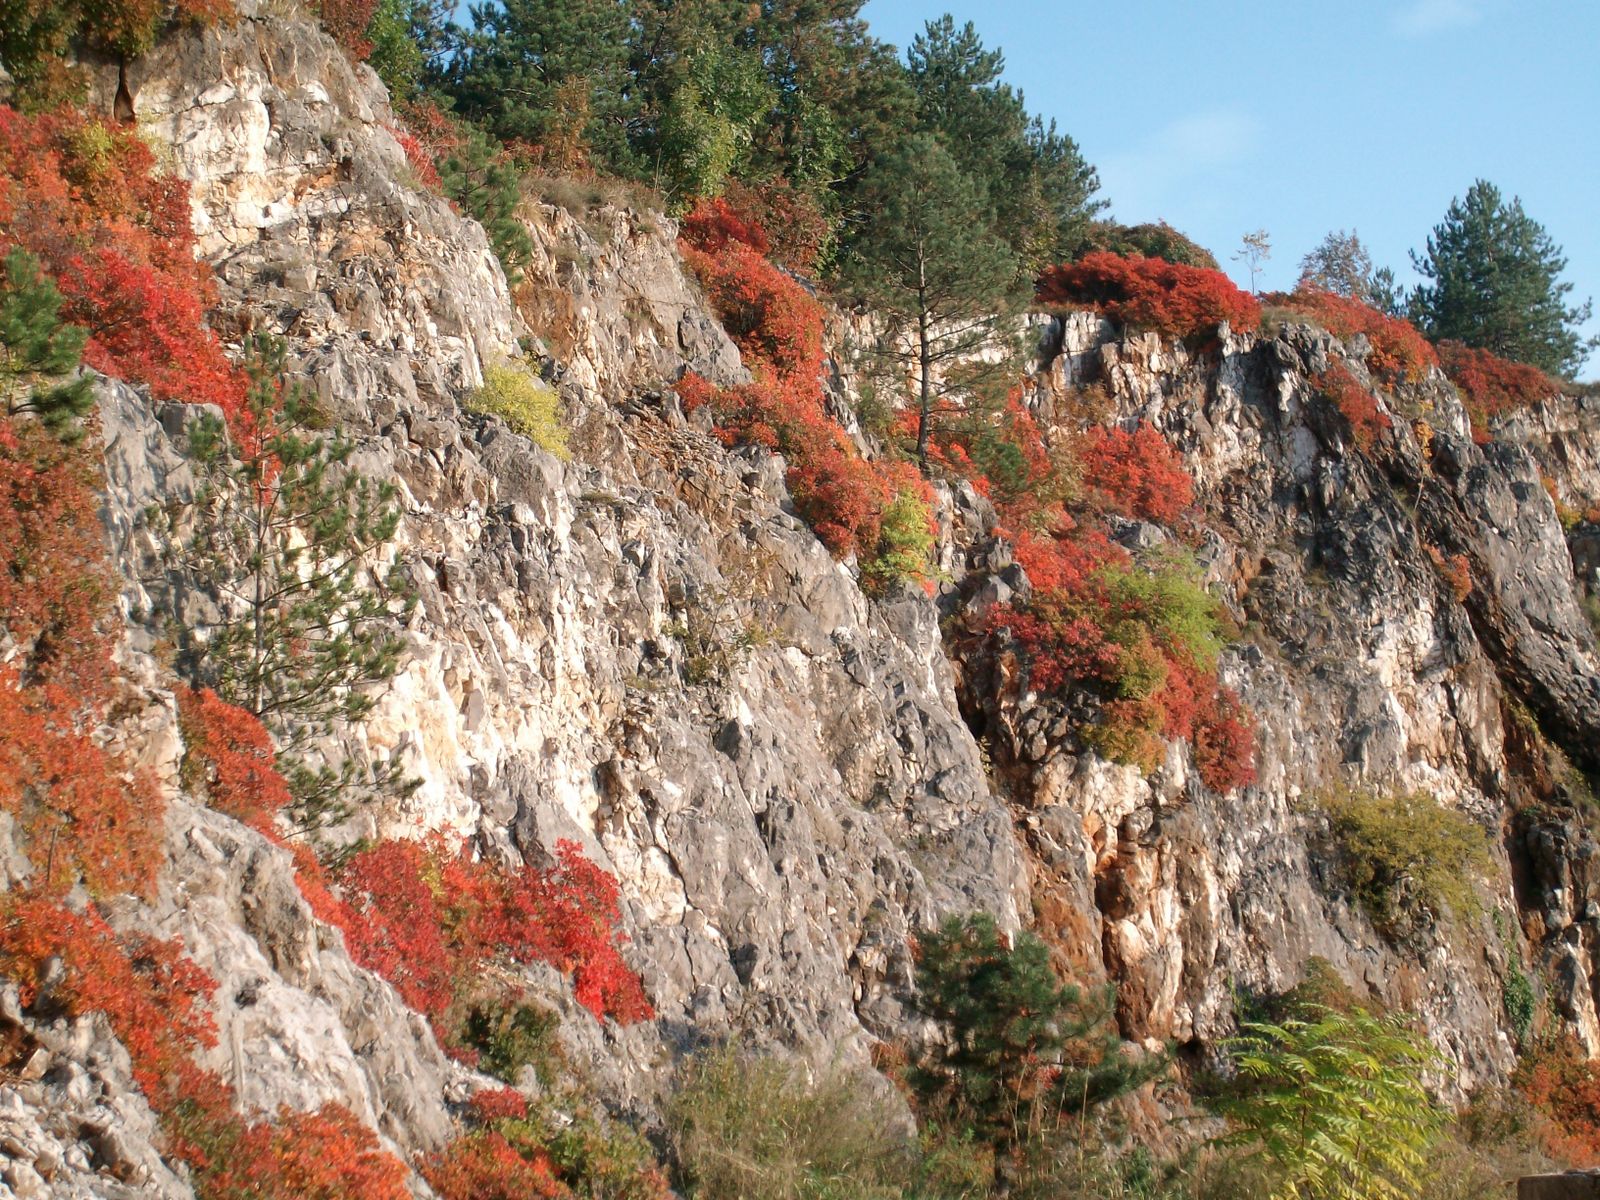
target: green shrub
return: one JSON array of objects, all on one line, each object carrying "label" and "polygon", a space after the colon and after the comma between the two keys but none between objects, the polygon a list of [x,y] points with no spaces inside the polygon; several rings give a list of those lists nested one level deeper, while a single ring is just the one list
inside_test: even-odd
[{"label": "green shrub", "polygon": [[880,591],[897,582],[926,580],[928,576],[930,559],[937,538],[927,503],[912,489],[899,491],[883,511],[876,555],[863,566],[863,575],[871,590]]},{"label": "green shrub", "polygon": [[1508,967],[1502,985],[1504,1010],[1519,1043],[1526,1041],[1532,1029],[1536,1006],[1536,1000],[1531,981],[1516,963]]},{"label": "green shrub", "polygon": [[462,1046],[477,1052],[479,1069],[514,1084],[526,1066],[532,1066],[540,1082],[548,1086],[555,1081],[561,1061],[556,1035],[560,1021],[556,1013],[526,1002],[521,995],[507,995],[497,989],[488,989],[457,1001],[446,1020],[458,1030],[458,1040]]},{"label": "green shrub", "polygon": [[1272,1183],[1271,1200],[1410,1200],[1418,1194],[1429,1154],[1443,1123],[1443,1114],[1427,1092],[1422,1079],[1438,1057],[1432,1047],[1400,1017],[1375,1017],[1359,1009],[1346,1013],[1327,1010],[1275,1024],[1249,1023],[1226,1045],[1238,1076],[1234,1094],[1217,1104],[1233,1127],[1222,1144],[1243,1149],[1265,1168]]},{"label": "green shrub", "polygon": [[562,459],[568,459],[567,432],[561,420],[558,395],[553,389],[521,366],[503,365],[486,368],[484,385],[465,400],[466,407],[475,412],[499,417],[513,429],[544,449]]},{"label": "green shrub", "polygon": [[686,1064],[678,1091],[667,1104],[667,1124],[688,1196],[702,1200],[899,1200],[915,1169],[913,1146],[897,1132],[895,1115],[887,1098],[870,1091],[861,1076],[837,1069],[808,1086],[801,1069],[775,1059],[744,1055],[730,1048],[697,1055]]},{"label": "green shrub", "polygon": [[1377,927],[1393,935],[1403,934],[1421,914],[1437,920],[1450,914],[1468,918],[1480,909],[1474,881],[1492,867],[1487,833],[1466,815],[1440,806],[1432,797],[1422,793],[1375,794],[1339,788],[1318,798],[1339,848],[1342,871],[1355,896]]}]

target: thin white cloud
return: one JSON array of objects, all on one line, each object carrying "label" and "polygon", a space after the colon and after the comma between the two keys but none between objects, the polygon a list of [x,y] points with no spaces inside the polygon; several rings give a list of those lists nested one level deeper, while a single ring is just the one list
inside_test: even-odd
[{"label": "thin white cloud", "polygon": [[1204,110],[1173,121],[1127,149],[1101,158],[1097,165],[1105,193],[1111,198],[1119,219],[1131,222],[1155,220],[1182,206],[1193,208],[1193,190],[1205,187],[1208,175],[1250,158],[1259,144],[1260,125],[1254,117],[1239,108],[1228,107]]},{"label": "thin white cloud", "polygon": [[1392,29],[1406,37],[1421,37],[1474,24],[1483,16],[1480,0],[1413,0],[1396,11],[1391,20]]}]

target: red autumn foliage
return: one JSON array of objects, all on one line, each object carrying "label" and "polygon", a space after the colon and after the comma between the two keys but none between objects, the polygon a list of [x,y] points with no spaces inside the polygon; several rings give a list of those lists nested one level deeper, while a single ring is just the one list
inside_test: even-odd
[{"label": "red autumn foliage", "polygon": [[1516,1078],[1518,1088],[1533,1107],[1549,1120],[1544,1135],[1547,1150],[1556,1158],[1579,1168],[1600,1167],[1600,1065],[1588,1058],[1580,1046],[1570,1039],[1543,1044],[1520,1065]]},{"label": "red autumn foliage", "polygon": [[779,265],[808,276],[815,274],[824,249],[832,238],[832,224],[815,200],[807,193],[795,188],[782,175],[753,184],[736,181],[729,183],[725,195],[728,204],[743,220],[759,227],[769,241],[768,256]]},{"label": "red autumn foliage", "polygon": [[1300,290],[1283,299],[1284,306],[1300,313],[1342,340],[1364,334],[1372,350],[1367,360],[1368,368],[1376,374],[1419,379],[1440,362],[1433,346],[1408,321],[1379,312],[1356,299],[1318,290]]},{"label": "red autumn foliage", "polygon": [[75,447],[65,446],[37,423],[0,416],[0,629],[12,644],[9,657],[25,683],[62,683],[87,705],[103,698],[110,675],[111,622],[114,591],[107,562],[107,543],[98,516],[96,449],[91,439]]},{"label": "red autumn foliage", "polygon": [[442,1152],[432,1155],[420,1165],[420,1173],[442,1200],[570,1200],[571,1192],[555,1178],[549,1158],[540,1154],[527,1159],[498,1132],[480,1131],[455,1140]]},{"label": "red autumn foliage", "polygon": [[390,126],[390,131],[402,149],[418,181],[425,189],[437,193],[442,192],[442,181],[437,168],[435,155],[419,136],[403,125]]},{"label": "red autumn foliage", "polygon": [[1142,420],[1133,432],[1097,427],[1090,430],[1078,452],[1085,485],[1104,498],[1111,507],[1132,518],[1168,524],[1173,523],[1193,501],[1193,483],[1178,453],[1159,431]]},{"label": "red autumn foliage", "polygon": [[1379,408],[1377,399],[1368,388],[1361,385],[1344,365],[1334,360],[1327,369],[1313,379],[1321,394],[1335,405],[1348,424],[1352,440],[1357,448],[1364,453],[1372,451],[1380,437],[1392,427],[1392,419]]},{"label": "red autumn foliage", "polygon": [[1445,372],[1462,393],[1468,410],[1476,424],[1543,402],[1559,393],[1560,385],[1535,366],[1510,362],[1484,350],[1469,347],[1460,342],[1447,340],[1439,344],[1438,351]]},{"label": "red autumn foliage", "polygon": [[238,1134],[204,1178],[203,1195],[212,1200],[409,1200],[406,1166],[379,1145],[376,1135],[343,1106],[331,1103],[308,1113],[281,1108],[275,1120],[255,1122]]},{"label": "red autumn foliage", "polygon": [[53,958],[60,960],[59,980],[51,990],[51,1001],[72,1016],[102,1013],[128,1052],[136,1082],[158,1113],[165,1113],[181,1099],[191,1054],[216,1043],[215,1025],[205,1006],[216,984],[182,954],[180,943],[137,936],[118,936],[92,908],[78,914],[46,898],[23,894],[7,897],[0,909],[0,974],[18,982],[24,1008],[36,1002],[41,968]]},{"label": "red autumn foliage", "polygon": [[1430,558],[1436,570],[1449,587],[1455,603],[1464,603],[1471,594],[1473,587],[1470,561],[1465,554],[1457,554],[1446,557],[1437,547],[1429,545],[1427,549]]},{"label": "red autumn foliage", "polygon": [[64,296],[63,317],[90,330],[83,361],[104,373],[149,386],[155,399],[217,404],[234,421],[246,394],[244,376],[228,360],[215,334],[205,326],[205,312],[215,299],[210,267],[196,258],[186,183],[156,171],[153,154],[135,132],[67,109],[30,117],[0,105],[0,254],[18,245],[35,255]]},{"label": "red autumn foliage", "polygon": [[1218,687],[1196,721],[1191,746],[1196,768],[1206,786],[1222,794],[1255,782],[1255,719],[1232,689]]},{"label": "red autumn foliage", "polygon": [[688,412],[710,404],[716,418],[719,438],[726,444],[755,444],[783,452],[788,463],[787,481],[797,510],[835,555],[855,554],[865,560],[877,553],[885,511],[902,493],[911,492],[926,505],[932,492],[909,464],[868,463],[825,408],[821,389],[823,309],[804,287],[769,263],[756,248],[766,235],[722,200],[703,202],[685,223],[679,249],[701,280],[719,316],[755,377],[748,384],[719,390],[697,375],[686,375],[677,387]]},{"label": "red autumn foliage", "polygon": [[372,51],[372,44],[365,36],[378,0],[317,0],[317,9],[322,27],[346,52],[355,61],[364,61]]},{"label": "red autumn foliage", "polygon": [[1098,530],[1061,527],[1052,537],[1023,532],[1016,537],[1016,559],[1027,571],[1034,590],[1025,606],[997,605],[986,615],[987,632],[1007,635],[1027,659],[1029,686],[1044,693],[1084,690],[1101,698],[1100,723],[1085,731],[1085,740],[1108,758],[1154,770],[1164,753],[1164,739],[1189,741],[1201,782],[1218,792],[1231,790],[1254,781],[1254,723],[1232,690],[1220,687],[1213,671],[1196,663],[1197,651],[1163,624],[1159,595],[1142,586],[1127,586],[1137,570],[1129,554]]},{"label": "red autumn foliage", "polygon": [[763,256],[768,254],[771,248],[770,240],[761,223],[733,205],[726,197],[703,199],[681,222],[680,237],[697,250],[709,255],[720,255],[733,245],[744,246]]},{"label": "red autumn foliage", "polygon": [[503,1120],[520,1120],[527,1116],[528,1100],[519,1092],[511,1088],[494,1088],[477,1092],[471,1098],[470,1102],[473,1113],[477,1120],[487,1125]]},{"label": "red autumn foliage", "polygon": [[426,841],[386,840],[352,857],[340,877],[354,918],[346,931],[352,958],[393,983],[409,1005],[439,1022],[461,984],[471,981],[483,964],[501,955],[522,963],[547,962],[572,975],[577,999],[598,1017],[610,1017],[626,1024],[653,1016],[637,976],[628,969],[620,954],[618,890],[615,879],[585,858],[575,842],[558,842],[556,866],[548,872],[528,867],[514,874],[470,857],[465,847],[451,852],[437,836]]},{"label": "red autumn foliage", "polygon": [[1089,308],[1125,326],[1146,328],[1182,338],[1212,336],[1224,321],[1234,330],[1254,330],[1260,322],[1260,305],[1220,271],[1171,263],[1163,259],[1121,255],[1097,250],[1072,263],[1055,266],[1044,272],[1037,284],[1037,302],[1051,308]]},{"label": "red autumn foliage", "polygon": [[206,790],[210,806],[259,831],[271,833],[275,817],[291,802],[288,787],[275,766],[275,753],[269,732],[254,714],[220,700],[212,690],[181,687],[177,691],[180,725],[187,751],[185,767]]},{"label": "red autumn foliage", "polygon": [[768,370],[777,380],[814,388],[819,383],[823,356],[823,314],[819,302],[798,282],[773,265],[754,247],[719,230],[713,230],[715,250],[702,250],[685,235],[679,243],[686,262],[699,278],[716,313],[753,373]]},{"label": "red autumn foliage", "polygon": [[11,811],[28,843],[41,876],[37,885],[62,894],[80,880],[96,897],[122,893],[151,894],[163,858],[160,795],[147,773],[134,770],[95,743],[79,714],[79,698],[58,684],[26,688],[12,667],[0,667],[0,810]]}]

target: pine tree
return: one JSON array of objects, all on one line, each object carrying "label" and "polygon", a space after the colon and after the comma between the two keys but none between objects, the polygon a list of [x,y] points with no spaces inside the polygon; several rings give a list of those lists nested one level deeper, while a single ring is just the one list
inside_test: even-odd
[{"label": "pine tree", "polygon": [[1086,233],[1090,219],[1104,204],[1093,199],[1099,180],[1072,139],[1036,118],[1030,120],[1022,92],[1003,82],[1004,52],[987,49],[970,21],[958,28],[950,14],[928,22],[907,51],[907,74],[918,103],[918,129],[935,136],[993,211],[996,231],[1020,256],[1019,266],[1033,272],[1062,257]]},{"label": "pine tree", "polygon": [[929,442],[942,402],[957,395],[958,382],[948,368],[995,342],[1003,322],[1016,308],[1017,255],[992,231],[989,212],[981,193],[932,135],[910,137],[899,150],[876,161],[863,181],[859,198],[874,216],[858,236],[842,269],[848,289],[892,322],[891,351],[915,381],[918,418],[916,448],[918,459],[926,465]]},{"label": "pine tree", "polygon": [[350,789],[399,787],[395,771],[313,761],[306,753],[311,741],[368,714],[374,703],[368,686],[394,676],[402,647],[394,628],[416,604],[400,556],[388,553],[401,516],[394,484],[375,485],[350,466],[355,443],[320,430],[324,423],[305,392],[284,380],[285,353],[282,341],[258,337],[249,350],[248,426],[258,432],[231,440],[220,419],[201,419],[190,430],[188,448],[201,481],[191,503],[151,517],[180,535],[173,552],[192,577],[214,590],[224,616],[184,653],[197,685],[211,686],[224,699],[256,716],[272,731],[280,749],[279,762],[295,796],[295,816],[311,828],[342,816]]},{"label": "pine tree", "polygon": [[1166,1070],[1166,1060],[1155,1055],[1139,1062],[1123,1055],[1111,1016],[1113,996],[1109,989],[1092,993],[1059,981],[1050,965],[1048,948],[1037,938],[1023,932],[1008,944],[990,916],[950,917],[940,929],[921,937],[916,975],[919,1008],[941,1025],[946,1039],[913,1074],[911,1082],[926,1104],[941,1106],[999,1149],[1016,1148],[1030,1138],[1057,1130],[1063,1121],[1141,1085]]},{"label": "pine tree", "polygon": [[583,167],[589,159],[613,171],[622,170],[629,161],[628,123],[635,111],[626,73],[629,51],[629,6],[614,0],[496,0],[470,7],[472,30],[462,41],[444,76],[446,88],[461,115],[483,126],[503,142],[520,141],[541,149],[557,168]]},{"label": "pine tree", "polygon": [[4,260],[0,288],[0,398],[6,414],[34,413],[49,430],[64,440],[74,441],[82,434],[77,423],[93,406],[92,381],[87,375],[56,382],[77,369],[88,334],[86,329],[64,322],[59,314],[62,298],[53,281],[42,275],[37,260],[20,248],[13,248]]},{"label": "pine tree", "polygon": [[1497,187],[1478,179],[1463,200],[1453,200],[1442,223],[1434,228],[1425,255],[1411,255],[1416,269],[1430,281],[1417,289],[1412,298],[1412,316],[1432,340],[1451,339],[1570,379],[1598,340],[1583,338],[1577,330],[1591,316],[1590,302],[1569,308],[1565,302],[1573,284],[1559,280],[1567,261],[1544,228],[1526,215],[1518,198],[1505,203]]}]

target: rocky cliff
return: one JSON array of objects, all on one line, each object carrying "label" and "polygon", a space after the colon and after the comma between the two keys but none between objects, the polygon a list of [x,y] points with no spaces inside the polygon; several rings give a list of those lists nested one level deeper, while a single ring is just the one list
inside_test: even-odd
[{"label": "rocky cliff", "polygon": [[[1073,711],[1024,689],[1014,660],[973,635],[989,605],[1029,586],[970,488],[940,491],[944,580],[931,598],[912,588],[871,599],[795,515],[773,455],[723,447],[672,391],[686,368],[720,383],[742,378],[739,356],[676,253],[672,222],[653,214],[529,205],[535,256],[514,296],[481,230],[415,181],[380,86],[312,27],[261,8],[230,27],[170,38],[128,68],[141,125],[193,187],[194,222],[223,289],[213,324],[230,341],[271,330],[357,450],[363,472],[398,484],[405,512],[398,543],[421,601],[404,626],[404,662],[366,721],[339,734],[350,754],[394,762],[421,784],[409,796],[362,807],[347,835],[472,834],[486,855],[533,863],[570,838],[621,882],[629,951],[658,1015],[626,1029],[590,1017],[553,973],[539,980],[584,1086],[647,1123],[678,1055],[728,1035],[789,1048],[817,1062],[866,1061],[873,1044],[918,1035],[907,1007],[911,935],[947,914],[986,910],[1007,927],[1036,926],[1080,975],[1116,982],[1123,1036],[1204,1054],[1233,1028],[1235,990],[1284,991],[1319,957],[1355,988],[1419,1014],[1454,1068],[1442,1085],[1458,1096],[1513,1069],[1515,1031],[1504,1002],[1507,975],[1526,970],[1560,1021],[1600,1053],[1596,965],[1600,880],[1575,767],[1596,768],[1600,667],[1583,600],[1594,554],[1578,525],[1569,541],[1544,478],[1576,508],[1600,504],[1600,418],[1560,398],[1477,444],[1455,393],[1439,376],[1394,399],[1390,432],[1372,452],[1357,448],[1311,380],[1337,358],[1365,383],[1364,348],[1299,325],[1269,337],[1234,335],[1203,353],[1080,315],[1044,324],[1028,403],[1047,428],[1082,386],[1104,389],[1113,420],[1149,420],[1180,449],[1197,486],[1196,524],[1206,578],[1239,627],[1221,673],[1260,717],[1257,782],[1224,796],[1204,788],[1179,744],[1152,774],[1106,762],[1075,740]],[[110,532],[125,584],[123,658],[142,687],[108,735],[160,774],[171,801],[162,894],[126,921],[182,942],[218,983],[216,1068],[255,1110],[343,1103],[405,1155],[440,1145],[456,1105],[482,1081],[441,1054],[426,1024],[311,915],[284,849],[185,796],[160,613],[203,627],[206,603],[164,570],[148,508],[195,486],[180,450],[187,417],[110,380],[100,385]],[[121,1049],[93,1019],[47,1022],[20,1011],[12,988],[0,1017],[38,1040],[42,1055],[0,1089],[1,1195],[188,1195],[182,1173],[163,1162]],[[1377,929],[1339,882],[1316,794],[1338,780],[1428,792],[1493,833],[1494,865],[1478,915],[1392,937]],[[565,461],[463,403],[491,366],[514,359],[558,387],[573,454]],[[1467,557],[1472,591],[1458,602],[1433,555]],[[836,388],[853,398],[852,364],[840,349]],[[1155,526],[1128,526],[1130,542],[1169,536]],[[98,101],[109,106],[116,70],[97,77]]]}]

